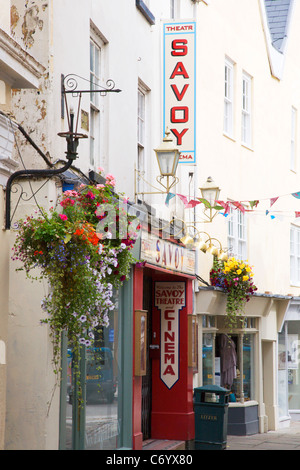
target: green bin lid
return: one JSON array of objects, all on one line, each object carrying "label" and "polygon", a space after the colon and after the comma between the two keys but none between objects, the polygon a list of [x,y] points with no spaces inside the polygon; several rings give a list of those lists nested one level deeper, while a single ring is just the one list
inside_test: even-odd
[{"label": "green bin lid", "polygon": [[206,385],[204,386],[195,388],[194,391],[197,392],[209,392],[219,394],[228,394],[231,392],[227,389],[216,385]]}]

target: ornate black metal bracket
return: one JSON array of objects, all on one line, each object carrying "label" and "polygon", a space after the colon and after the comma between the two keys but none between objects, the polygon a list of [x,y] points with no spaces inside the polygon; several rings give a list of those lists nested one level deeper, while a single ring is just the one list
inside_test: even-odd
[{"label": "ornate black metal bracket", "polygon": [[[68,113],[68,109],[66,97],[67,94],[72,94],[72,96],[79,97],[77,117],[78,118],[81,99],[81,95],[87,93],[91,94],[98,93],[102,96],[106,96],[108,92],[109,93],[118,93],[123,91],[115,88],[115,82],[111,79],[106,80],[106,88],[89,80],[76,74],[69,74],[65,76],[62,73],[61,78],[61,117],[64,118],[64,111],[66,107]],[[89,89],[78,89],[78,80],[81,80],[90,84]]]},{"label": "ornate black metal bracket", "polygon": [[[63,173],[70,168],[77,155],[78,139],[86,136],[80,135],[76,135],[73,131],[74,114],[70,114],[69,132],[58,134],[67,139],[67,150],[66,155],[67,161],[65,165],[59,168],[54,168],[52,163],[47,159],[46,163],[53,168],[46,169],[25,169],[14,172],[9,178],[6,185],[6,198],[5,229],[8,230],[11,228],[11,200],[12,186],[16,179],[34,177],[42,177],[49,178]],[[41,154],[41,152],[37,145],[30,139],[29,141],[37,151]],[[23,135],[27,138],[26,132],[24,130]],[[22,191],[19,200],[25,192]]]},{"label": "ornate black metal bracket", "polygon": [[[84,93],[99,93],[104,96],[108,93],[114,92],[119,93],[121,89],[115,89],[115,84],[113,80],[109,79],[106,83],[106,88],[92,82],[75,74],[70,74],[66,76],[61,76],[62,116],[64,119],[64,110],[66,105],[68,125],[68,131],[57,134],[67,140],[66,164],[59,168],[53,168],[53,164],[44,154],[20,125],[17,126],[28,141],[42,157],[50,168],[46,169],[26,169],[17,171],[10,176],[7,182],[6,189],[6,202],[5,225],[5,229],[9,230],[11,226],[11,199],[12,187],[16,179],[34,177],[39,177],[50,178],[54,176],[59,175],[67,171],[71,166],[73,162],[77,157],[77,148],[79,143],[79,139],[88,137],[87,134],[77,133],[81,95]],[[66,96],[69,94],[79,97],[76,125],[74,130],[74,112],[68,109]],[[77,89],[78,85],[77,78],[89,82],[93,87],[87,90]],[[25,193],[21,186],[21,191],[20,200]],[[33,193],[29,200],[37,193]]]}]

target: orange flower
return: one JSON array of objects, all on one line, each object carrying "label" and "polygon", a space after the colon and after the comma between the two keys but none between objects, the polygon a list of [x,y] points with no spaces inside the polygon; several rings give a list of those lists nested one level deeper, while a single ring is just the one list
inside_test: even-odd
[{"label": "orange flower", "polygon": [[88,236],[88,240],[94,245],[96,245],[99,241],[98,237],[97,236],[94,232],[89,232]]}]

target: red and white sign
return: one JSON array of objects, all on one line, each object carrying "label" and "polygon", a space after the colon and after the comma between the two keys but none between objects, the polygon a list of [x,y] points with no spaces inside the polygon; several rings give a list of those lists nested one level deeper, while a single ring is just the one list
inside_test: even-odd
[{"label": "red and white sign", "polygon": [[170,390],[179,378],[179,321],[180,311],[185,305],[185,282],[168,282],[162,281],[155,283],[155,306],[161,311],[160,346],[161,351],[160,364],[160,378]]},{"label": "red and white sign", "polygon": [[196,22],[187,22],[177,23],[167,23],[163,25],[163,54],[164,58],[163,71],[163,118],[164,131],[168,127],[172,133],[175,142],[181,152],[180,163],[195,163],[196,145],[196,134],[195,129],[196,121],[195,117],[196,107],[195,103],[196,97],[195,89],[196,81]]}]

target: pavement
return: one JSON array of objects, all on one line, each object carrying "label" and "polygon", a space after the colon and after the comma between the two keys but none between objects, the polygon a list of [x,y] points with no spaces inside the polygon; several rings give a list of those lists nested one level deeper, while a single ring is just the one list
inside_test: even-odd
[{"label": "pavement", "polygon": [[291,421],[289,428],[280,429],[275,431],[269,431],[266,433],[258,434],[247,436],[237,436],[227,435],[227,443],[226,450],[300,450],[300,421]]}]

